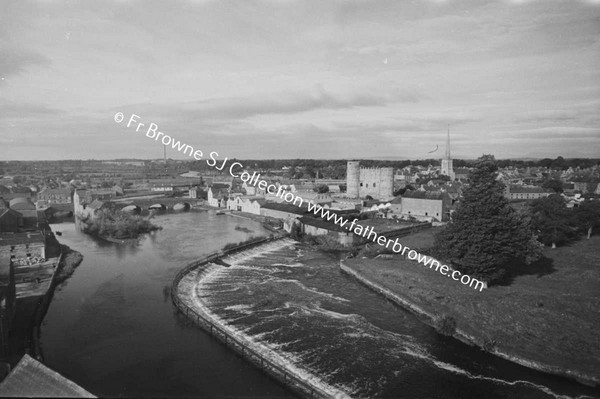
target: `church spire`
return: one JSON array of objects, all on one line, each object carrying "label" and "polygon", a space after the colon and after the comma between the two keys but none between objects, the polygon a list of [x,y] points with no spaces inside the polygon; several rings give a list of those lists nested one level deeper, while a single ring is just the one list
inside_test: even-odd
[{"label": "church spire", "polygon": [[450,146],[450,138],[449,125],[448,123],[447,135],[446,152],[446,158],[447,160],[451,159]]}]

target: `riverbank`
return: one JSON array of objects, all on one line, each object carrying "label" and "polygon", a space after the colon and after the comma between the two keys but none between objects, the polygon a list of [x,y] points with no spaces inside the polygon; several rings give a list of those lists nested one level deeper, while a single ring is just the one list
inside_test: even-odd
[{"label": "riverbank", "polygon": [[83,255],[79,252],[72,249],[68,245],[61,244],[62,258],[57,268],[55,278],[56,284],[60,284],[65,281],[74,273],[76,268],[80,265],[83,260]]},{"label": "riverbank", "polygon": [[[600,237],[596,236],[589,240],[582,240],[569,247],[544,250],[545,259],[529,270],[523,270],[508,286],[493,286],[481,292],[470,289],[412,261],[396,256],[384,259],[356,258],[342,261],[341,269],[402,307],[414,313],[424,322],[434,327],[439,331],[513,362],[545,372],[573,379],[590,386],[600,385],[600,343],[596,336],[600,326],[598,310],[600,306],[600,268]],[[402,243],[414,247],[407,241],[419,241],[407,236]]]}]

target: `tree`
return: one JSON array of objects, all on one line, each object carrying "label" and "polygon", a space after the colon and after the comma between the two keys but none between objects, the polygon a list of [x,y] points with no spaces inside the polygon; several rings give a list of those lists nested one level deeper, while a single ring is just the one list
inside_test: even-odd
[{"label": "tree", "polygon": [[575,219],[579,226],[585,231],[587,235],[587,239],[590,239],[593,229],[600,226],[600,201],[590,201],[588,200],[579,205],[579,207],[575,209]]},{"label": "tree", "polygon": [[558,245],[568,242],[576,235],[576,228],[573,221],[572,214],[566,207],[566,203],[563,197],[557,194],[554,194],[547,197],[534,200],[530,205],[531,213],[534,227],[539,234],[539,240],[546,245],[551,245],[553,249]]},{"label": "tree", "polygon": [[314,188],[314,191],[318,193],[325,193],[329,192],[329,187],[327,185],[323,184]]},{"label": "tree", "polygon": [[563,184],[560,180],[556,179],[550,179],[545,181],[542,185],[543,189],[544,188],[552,189],[555,193],[562,193],[563,191]]},{"label": "tree", "polygon": [[399,196],[404,195],[406,191],[414,191],[415,189],[415,187],[410,184],[408,184],[408,185],[398,190],[394,191],[393,195],[395,196]]},{"label": "tree", "polygon": [[551,164],[551,168],[556,169],[563,169],[563,170],[568,168],[567,164],[565,160],[562,156],[558,156]]},{"label": "tree", "polygon": [[290,232],[290,237],[295,240],[300,240],[302,236],[302,231],[300,223],[294,222],[293,221]]},{"label": "tree", "polygon": [[528,218],[523,218],[511,207],[504,195],[504,184],[497,177],[497,165],[493,156],[485,155],[478,159],[470,176],[471,184],[463,191],[463,198],[453,215],[451,222],[436,237],[436,249],[439,254],[462,272],[484,279],[489,283],[500,280],[505,274],[510,266],[521,263],[530,263],[538,259],[541,254],[541,247],[536,240]]}]

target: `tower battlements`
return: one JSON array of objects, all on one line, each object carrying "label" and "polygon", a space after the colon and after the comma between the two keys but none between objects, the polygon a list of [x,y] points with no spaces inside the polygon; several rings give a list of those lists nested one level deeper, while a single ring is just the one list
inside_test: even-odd
[{"label": "tower battlements", "polygon": [[360,161],[349,161],[347,165],[347,195],[351,198],[363,198],[369,195],[370,196],[377,199],[388,199],[393,197],[393,181],[394,170],[390,167],[383,168],[371,167],[360,167]]}]

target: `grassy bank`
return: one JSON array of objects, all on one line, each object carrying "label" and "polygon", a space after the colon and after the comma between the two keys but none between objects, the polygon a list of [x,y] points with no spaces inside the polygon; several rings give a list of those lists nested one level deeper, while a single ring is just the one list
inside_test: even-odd
[{"label": "grassy bank", "polygon": [[68,245],[61,244],[61,248],[63,255],[60,263],[58,267],[57,273],[55,277],[57,285],[61,283],[68,279],[74,272],[76,268],[80,265],[83,260],[83,255],[77,251],[72,250]]},{"label": "grassy bank", "polygon": [[[360,256],[345,260],[344,264],[361,276],[394,294],[404,307],[413,307],[412,312],[421,313],[421,319],[446,333],[508,359],[540,370],[576,379],[589,385],[600,384],[600,311],[600,237],[596,236],[562,248],[544,250],[545,258],[534,265],[520,270],[507,285],[491,287],[480,292],[472,289],[414,262],[395,257],[388,259],[371,259]],[[401,242],[412,248],[426,248],[431,241],[431,231],[401,238]]]}]

